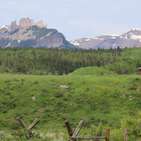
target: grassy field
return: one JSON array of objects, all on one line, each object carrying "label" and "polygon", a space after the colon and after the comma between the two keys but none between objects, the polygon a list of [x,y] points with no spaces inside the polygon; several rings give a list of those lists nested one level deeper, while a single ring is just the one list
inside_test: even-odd
[{"label": "grassy field", "polygon": [[141,127],[140,129],[141,121],[141,101],[140,103],[141,95],[141,76],[137,75],[115,75],[111,73],[104,75],[105,71],[96,75],[94,74],[96,73],[95,68],[92,67],[78,70],[68,75],[58,76],[44,75],[40,76],[36,75],[22,75],[4,74],[0,74],[0,136],[1,140],[12,141],[18,140],[20,141],[25,140],[23,134],[23,130],[18,125],[15,119],[18,116],[22,116],[27,123],[31,123],[34,118],[40,118],[40,122],[36,128],[37,138],[33,139],[34,141],[39,140],[56,140],[60,141],[67,140],[67,135],[66,131],[64,127],[64,118],[67,118],[71,122],[73,126],[83,118],[87,123],[85,129],[82,130],[82,134],[94,134],[97,128],[101,128],[99,130],[109,127],[111,128],[111,141],[120,141],[123,139],[122,132],[125,127],[129,128],[130,136],[130,141],[136,141],[140,140],[141,132]]}]

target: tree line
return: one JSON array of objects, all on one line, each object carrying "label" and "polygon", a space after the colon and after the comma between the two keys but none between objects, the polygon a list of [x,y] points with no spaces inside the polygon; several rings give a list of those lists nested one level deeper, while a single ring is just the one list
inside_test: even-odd
[{"label": "tree line", "polygon": [[114,64],[119,61],[119,57],[120,59],[124,51],[119,48],[115,49],[108,49],[106,50],[102,49],[92,50],[66,49],[58,49],[32,48],[7,48],[5,49],[0,49],[0,72],[20,73],[29,74],[67,74],[73,71],[78,68],[82,67],[93,66],[97,66],[99,67]]}]

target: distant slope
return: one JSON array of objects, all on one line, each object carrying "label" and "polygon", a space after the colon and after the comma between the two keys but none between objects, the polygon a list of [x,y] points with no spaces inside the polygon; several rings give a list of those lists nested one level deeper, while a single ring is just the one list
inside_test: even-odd
[{"label": "distant slope", "polygon": [[70,74],[75,75],[90,75],[101,76],[112,75],[116,74],[116,73],[108,69],[108,67],[85,67],[83,68],[77,69],[73,72]]},{"label": "distant slope", "polygon": [[72,44],[73,44],[79,47],[79,48],[86,49],[94,49],[101,48],[106,49],[111,48],[115,48],[119,47],[122,48],[129,47],[127,48],[141,47],[141,30],[133,29],[135,30],[131,30],[128,32],[118,36],[100,36],[93,38],[83,38],[77,39],[73,41],[72,40]]}]

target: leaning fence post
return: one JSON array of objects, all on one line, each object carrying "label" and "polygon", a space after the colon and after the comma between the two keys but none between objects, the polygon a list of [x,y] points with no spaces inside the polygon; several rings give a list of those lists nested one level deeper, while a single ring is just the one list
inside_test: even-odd
[{"label": "leaning fence post", "polygon": [[105,141],[109,141],[110,139],[110,129],[106,129],[105,134]]},{"label": "leaning fence post", "polygon": [[27,139],[29,139],[33,136],[32,129],[38,124],[40,120],[36,119],[28,126],[26,125],[24,121],[21,117],[17,117],[16,119],[19,123],[25,130],[26,131],[26,135]]},{"label": "leaning fence post", "polygon": [[25,123],[21,117],[17,117],[16,119],[19,123],[19,125],[20,123],[23,128],[27,128],[26,124]]},{"label": "leaning fence post", "polygon": [[81,120],[78,125],[73,132],[72,138],[76,138],[80,131],[83,125],[84,121],[82,120]]},{"label": "leaning fence post", "polygon": [[71,141],[72,140],[73,130],[70,125],[70,124],[66,119],[65,122],[65,126],[66,126],[69,137],[69,140]]},{"label": "leaning fence post", "polygon": [[73,131],[71,127],[69,122],[66,120],[65,121],[65,125],[67,129],[68,133],[70,137],[73,135]]},{"label": "leaning fence post", "polygon": [[128,128],[124,129],[124,141],[128,141],[128,129],[126,129]]}]

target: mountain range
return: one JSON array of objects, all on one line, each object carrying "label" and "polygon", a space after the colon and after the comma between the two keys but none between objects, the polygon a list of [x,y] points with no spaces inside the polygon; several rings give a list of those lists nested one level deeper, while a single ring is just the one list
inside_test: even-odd
[{"label": "mountain range", "polygon": [[127,48],[141,47],[141,30],[137,29],[133,29],[131,30],[126,33],[122,34],[118,36],[107,35],[94,37],[95,38],[82,38],[71,41],[71,43],[80,48],[85,49],[92,49],[105,48],[103,49],[115,48],[119,47],[122,48],[129,47]]},{"label": "mountain range", "polygon": [[104,48],[102,49],[116,48],[118,47],[123,48],[127,47],[130,48],[137,47],[141,47],[141,30],[137,29],[133,29],[127,32],[120,35],[115,36],[113,35],[107,35],[99,36],[92,38],[82,38],[71,41],[67,41],[64,35],[55,29],[49,28],[45,22],[41,20],[39,21],[35,21],[27,17],[28,18],[22,18],[17,22],[18,21],[13,21],[8,25],[4,25],[0,27],[0,46],[1,48],[16,47],[21,47],[46,48],[72,48],[89,49],[93,49]]},{"label": "mountain range", "polygon": [[59,32],[55,29],[48,28],[46,23],[42,21],[38,21],[34,22],[32,19],[28,18],[21,18],[18,23],[15,21],[11,22],[11,24],[9,25],[5,25],[0,27],[0,46],[1,48],[14,47],[31,47],[38,48],[36,47],[53,48],[57,48],[55,47],[62,48],[71,48],[75,46],[66,40],[63,34]]}]

